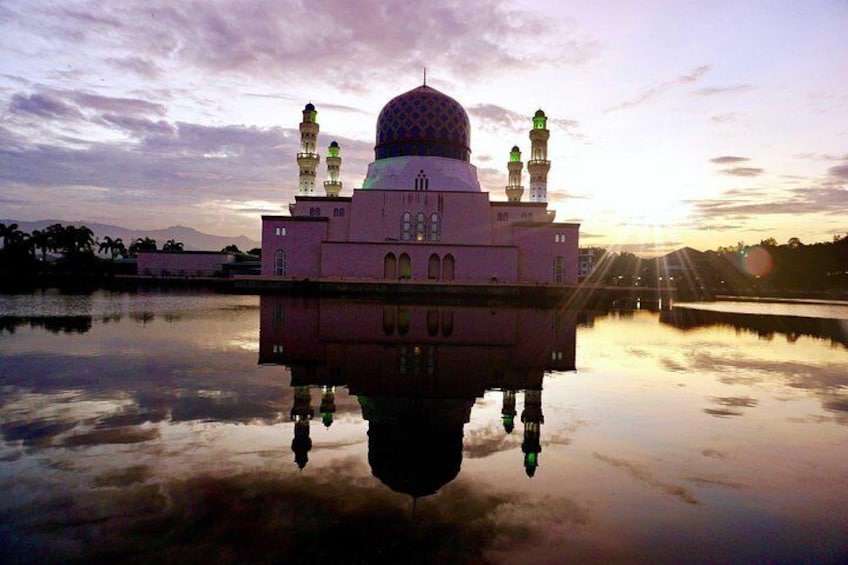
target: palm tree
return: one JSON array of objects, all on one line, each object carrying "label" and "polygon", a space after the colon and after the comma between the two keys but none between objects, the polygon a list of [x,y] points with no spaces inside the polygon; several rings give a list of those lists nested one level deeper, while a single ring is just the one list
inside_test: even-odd
[{"label": "palm tree", "polygon": [[127,255],[127,250],[121,238],[112,239],[111,237],[105,235],[104,241],[100,243],[98,251],[102,253],[104,251],[110,254],[113,260],[119,255],[125,258]]},{"label": "palm tree", "polygon": [[155,240],[148,237],[141,238],[139,237],[130,245],[129,250],[129,255],[135,257],[139,252],[144,251],[157,251],[157,244]]},{"label": "palm tree", "polygon": [[53,233],[48,229],[42,230],[33,230],[31,237],[31,241],[33,248],[33,252],[40,250],[42,257],[42,261],[46,261],[46,255],[48,251],[55,250],[55,243]]},{"label": "palm tree", "polygon": [[222,249],[221,252],[223,253],[230,252],[235,253],[239,253],[241,252],[237,245],[233,244],[230,244]]},{"label": "palm tree", "polygon": [[164,251],[179,252],[184,250],[184,244],[173,239],[170,239],[163,245],[162,250]]},{"label": "palm tree", "polygon": [[0,222],[0,237],[2,237],[4,249],[14,244],[18,240],[19,240],[22,233],[18,228],[19,227],[17,223],[12,223],[7,226]]}]

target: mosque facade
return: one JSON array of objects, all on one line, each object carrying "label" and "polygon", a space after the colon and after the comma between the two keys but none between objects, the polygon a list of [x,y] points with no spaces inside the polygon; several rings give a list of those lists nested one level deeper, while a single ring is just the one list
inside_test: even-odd
[{"label": "mosque facade", "polygon": [[470,123],[464,108],[452,98],[425,84],[389,100],[379,115],[376,130],[375,157],[360,188],[353,190],[352,196],[342,196],[341,149],[334,140],[327,149],[325,182],[320,190],[316,179],[321,159],[316,146],[319,127],[315,106],[307,103],[300,126],[299,190],[289,207],[290,215],[266,215],[262,217],[262,277],[268,279],[451,283],[572,285],[577,284],[579,224],[555,222],[555,212],[547,208],[548,141],[547,116],[540,110],[531,118],[528,198],[524,200],[523,169],[520,148],[513,146],[507,166],[506,201],[491,201],[479,184],[476,167],[471,164]]}]

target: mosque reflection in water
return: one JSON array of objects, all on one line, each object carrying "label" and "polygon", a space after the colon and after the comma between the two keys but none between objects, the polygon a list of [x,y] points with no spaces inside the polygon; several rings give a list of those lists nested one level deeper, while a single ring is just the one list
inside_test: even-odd
[{"label": "mosque reflection in water", "polygon": [[[363,417],[368,423],[368,460],[373,474],[391,489],[417,497],[433,494],[458,475],[462,462],[464,425],[469,422],[472,406],[488,390],[502,390],[503,434],[513,433],[517,416],[521,424],[523,464],[528,477],[536,473],[542,448],[540,442],[544,417],[542,405],[543,376],[546,372],[574,370],[577,314],[553,309],[508,309],[477,306],[396,304],[308,300],[278,296],[262,296],[259,363],[288,366],[295,398],[290,412],[294,427],[292,446],[295,462],[302,470],[307,464],[311,448],[310,427],[318,417],[327,428],[333,423],[335,388],[345,387],[358,398]],[[523,394],[523,409],[517,414],[516,399]]]}]

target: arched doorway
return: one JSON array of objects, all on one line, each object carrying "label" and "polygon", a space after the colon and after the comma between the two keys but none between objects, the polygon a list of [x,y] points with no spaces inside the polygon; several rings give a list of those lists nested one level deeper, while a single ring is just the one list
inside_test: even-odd
[{"label": "arched doorway", "polygon": [[430,257],[428,263],[428,279],[434,280],[438,280],[441,275],[441,261],[438,255],[434,253]]},{"label": "arched doorway", "polygon": [[287,269],[287,258],[285,250],[280,249],[275,253],[274,268],[274,274],[277,276],[285,276]]},{"label": "arched doorway", "polygon": [[394,254],[390,252],[385,256],[384,261],[384,278],[393,280],[397,278],[397,260]]},{"label": "arched doorway", "polygon": [[404,253],[400,255],[398,268],[399,272],[399,277],[404,279],[408,279],[412,277],[411,260],[408,254]]},{"label": "arched doorway", "polygon": [[455,274],[455,262],[454,258],[452,254],[446,254],[442,262],[442,279],[446,281],[454,280]]},{"label": "arched doorway", "polygon": [[555,258],[554,263],[553,269],[554,273],[553,275],[554,283],[563,283],[564,281],[565,262],[563,257],[559,256]]}]

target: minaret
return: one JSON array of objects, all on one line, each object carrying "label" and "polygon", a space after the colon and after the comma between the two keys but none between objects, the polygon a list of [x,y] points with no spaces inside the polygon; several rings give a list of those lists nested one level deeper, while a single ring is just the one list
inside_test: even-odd
[{"label": "minaret", "polygon": [[326,160],[327,166],[327,172],[328,180],[324,182],[326,196],[331,197],[338,197],[342,187],[342,182],[338,180],[341,163],[340,151],[340,147],[336,141],[332,141],[328,148],[328,155]]},{"label": "minaret", "polygon": [[524,454],[524,463],[525,471],[528,477],[533,477],[539,462],[539,455],[542,450],[540,443],[540,429],[544,419],[542,411],[541,390],[526,390],[524,396],[524,408],[521,415],[521,420],[524,425],[524,437],[522,445],[522,450]]},{"label": "minaret", "polygon": [[546,202],[547,175],[550,168],[550,162],[547,158],[547,143],[550,133],[546,125],[547,119],[543,111],[539,108],[533,118],[533,127],[530,131],[531,149],[531,157],[527,164],[528,172],[530,176],[530,202]]},{"label": "minaret", "polygon": [[316,144],[319,126],[316,120],[317,113],[313,104],[308,102],[303,111],[303,119],[299,127],[301,135],[301,148],[297,156],[297,160],[299,168],[299,195],[310,195],[314,194],[316,171],[320,158],[316,151]]},{"label": "minaret", "polygon": [[523,164],[521,160],[521,153],[518,146],[514,146],[510,153],[510,159],[508,163],[509,178],[506,190],[508,201],[513,202],[520,202],[524,189],[521,183]]},{"label": "minaret", "polygon": [[301,470],[304,468],[308,461],[308,453],[312,446],[312,442],[310,438],[310,422],[314,414],[314,411],[311,406],[311,392],[308,386],[298,386],[294,388],[294,404],[290,413],[291,419],[294,423],[294,436],[291,447],[295,455],[295,461]]}]

